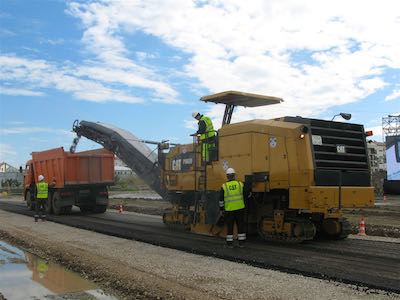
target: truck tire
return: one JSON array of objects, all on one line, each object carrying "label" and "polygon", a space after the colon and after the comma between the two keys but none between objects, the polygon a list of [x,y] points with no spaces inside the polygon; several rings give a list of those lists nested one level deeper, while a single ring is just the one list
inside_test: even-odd
[{"label": "truck tire", "polygon": [[49,215],[53,213],[52,206],[52,202],[50,198],[48,198],[45,203],[45,210],[47,215]]},{"label": "truck tire", "polygon": [[92,213],[94,209],[94,207],[92,206],[80,206],[80,211],[85,214],[86,213]]},{"label": "truck tire", "polygon": [[66,215],[70,214],[72,209],[72,205],[67,206],[63,207],[63,214],[67,214]]},{"label": "truck tire", "polygon": [[94,212],[97,213],[105,213],[107,209],[107,205],[96,205],[94,209]]},{"label": "truck tire", "polygon": [[52,205],[53,211],[55,215],[59,215],[62,214],[63,210],[61,204],[61,200],[60,196],[58,192],[54,192],[52,199]]},{"label": "truck tire", "polygon": [[27,207],[32,211],[35,210],[35,202],[34,204],[31,200],[31,195],[29,191],[26,194]]}]

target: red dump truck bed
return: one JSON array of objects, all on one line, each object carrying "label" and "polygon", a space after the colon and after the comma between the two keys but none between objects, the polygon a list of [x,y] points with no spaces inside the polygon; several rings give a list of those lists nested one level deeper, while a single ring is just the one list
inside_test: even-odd
[{"label": "red dump truck bed", "polygon": [[[55,188],[61,188],[73,185],[113,184],[114,176],[114,154],[106,149],[101,149],[86,151],[75,153],[65,152],[62,147],[39,152],[33,152],[32,157],[33,175],[36,183],[39,174],[43,175],[48,183],[55,181]],[[34,178],[26,178],[25,180],[31,181]]]}]

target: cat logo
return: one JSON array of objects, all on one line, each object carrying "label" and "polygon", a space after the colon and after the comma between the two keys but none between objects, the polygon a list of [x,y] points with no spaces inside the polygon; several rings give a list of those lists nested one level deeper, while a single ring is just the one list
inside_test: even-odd
[{"label": "cat logo", "polygon": [[346,149],[345,145],[336,145],[337,153],[346,153]]}]

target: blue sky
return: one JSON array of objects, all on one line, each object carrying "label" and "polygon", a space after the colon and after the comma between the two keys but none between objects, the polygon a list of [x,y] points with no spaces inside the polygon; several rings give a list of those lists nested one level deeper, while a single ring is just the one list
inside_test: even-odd
[{"label": "blue sky", "polygon": [[[201,96],[228,90],[237,90],[280,97],[286,100],[283,104],[255,109],[238,109],[232,121],[293,115],[327,119],[340,112],[353,113],[352,122],[361,124],[378,134],[373,138],[380,141],[381,117],[400,113],[400,44],[398,36],[400,29],[400,1],[305,1],[301,4],[297,1],[201,1],[178,0],[152,1],[120,1],[0,0],[0,161],[5,161],[15,166],[23,165],[32,152],[62,146],[68,150],[74,136],[70,129],[75,119],[105,122],[130,131],[140,138],[154,140],[169,139],[174,142],[183,143],[191,142],[190,134],[194,131],[195,123],[191,116],[191,111],[200,111],[210,116],[219,128],[224,106],[204,104],[198,100]],[[87,140],[80,143],[78,150],[98,148],[96,144]]]}]

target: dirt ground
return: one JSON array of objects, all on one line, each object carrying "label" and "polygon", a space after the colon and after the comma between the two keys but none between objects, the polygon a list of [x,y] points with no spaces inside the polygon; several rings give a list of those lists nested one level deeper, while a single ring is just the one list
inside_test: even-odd
[{"label": "dirt ground", "polygon": [[357,233],[359,224],[362,218],[364,219],[366,226],[366,234],[372,235],[394,237],[400,237],[400,196],[389,195],[384,198],[382,197],[377,197],[376,200],[375,207],[366,209],[344,209],[344,216],[351,222],[353,229],[353,233]]},{"label": "dirt ground", "polygon": [[117,199],[110,199],[109,209],[119,210],[119,206],[122,205],[123,211],[128,211],[135,212],[152,215],[162,215],[165,209],[171,207],[171,204],[165,201],[161,200],[157,200],[135,199],[121,199],[115,198]]},{"label": "dirt ground", "polygon": [[172,249],[164,248],[135,241],[118,238],[50,222],[34,223],[31,217],[10,213],[0,210],[0,238],[18,246],[47,260],[55,261],[93,281],[106,291],[110,291],[121,299],[287,299],[399,299],[398,295],[351,285],[258,268],[214,258],[191,254]]}]

